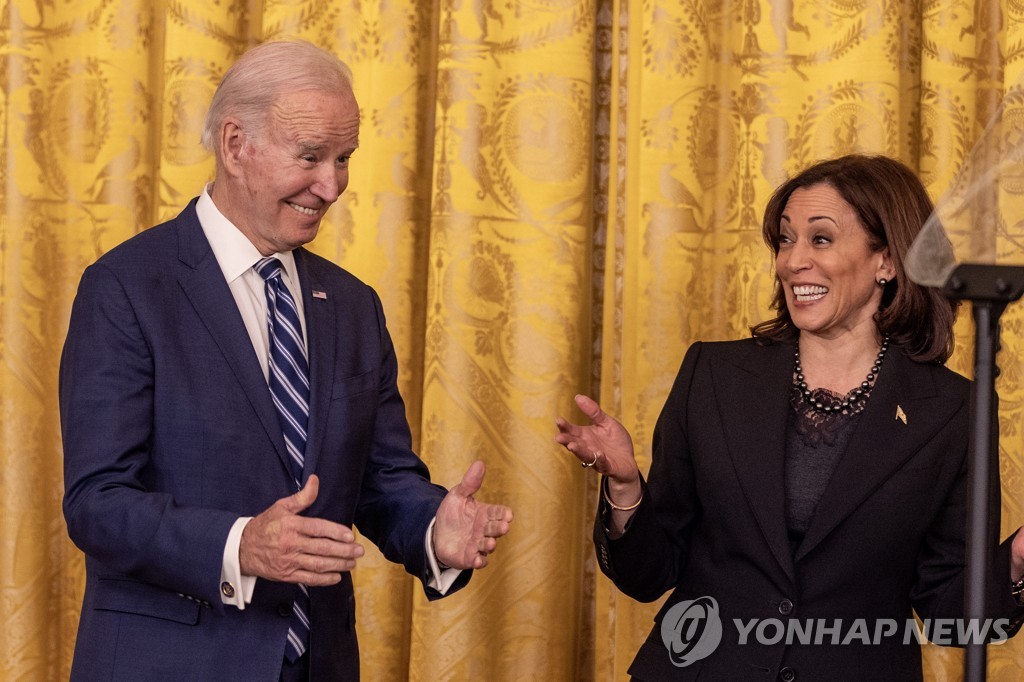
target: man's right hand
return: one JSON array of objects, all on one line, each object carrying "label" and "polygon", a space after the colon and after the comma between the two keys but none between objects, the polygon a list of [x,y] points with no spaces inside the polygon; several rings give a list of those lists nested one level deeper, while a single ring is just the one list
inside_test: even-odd
[{"label": "man's right hand", "polygon": [[322,519],[299,516],[317,499],[319,483],[317,476],[311,475],[303,489],[292,495],[281,499],[247,523],[242,534],[239,549],[240,570],[243,574],[280,582],[299,583],[311,586],[325,586],[340,583],[342,573],[353,569],[358,558],[363,556],[364,548],[355,541],[355,534],[346,526]]}]

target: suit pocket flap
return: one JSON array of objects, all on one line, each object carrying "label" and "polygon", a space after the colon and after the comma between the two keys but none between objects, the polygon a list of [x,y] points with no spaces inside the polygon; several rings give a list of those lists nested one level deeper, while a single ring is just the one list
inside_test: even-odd
[{"label": "suit pocket flap", "polygon": [[93,605],[97,609],[129,613],[159,618],[176,622],[193,625],[198,622],[200,604],[185,597],[147,584],[129,580],[100,578]]}]

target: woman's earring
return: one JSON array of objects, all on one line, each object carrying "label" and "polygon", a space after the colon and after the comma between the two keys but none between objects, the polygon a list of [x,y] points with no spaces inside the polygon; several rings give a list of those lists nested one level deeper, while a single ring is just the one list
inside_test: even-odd
[{"label": "woman's earring", "polygon": [[884,287],[888,282],[888,280],[884,278],[880,278],[877,283],[881,286]]}]

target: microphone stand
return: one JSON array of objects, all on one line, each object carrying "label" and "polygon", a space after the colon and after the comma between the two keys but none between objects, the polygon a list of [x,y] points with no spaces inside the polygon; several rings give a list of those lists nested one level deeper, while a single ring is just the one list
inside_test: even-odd
[{"label": "microphone stand", "polygon": [[[999,319],[1008,304],[1024,295],[1024,267],[968,263],[957,265],[942,290],[950,298],[971,301],[975,328],[975,347],[974,380],[971,390],[970,415],[970,440],[968,454],[968,508],[966,550],[965,614],[969,623],[982,624],[986,617],[986,595],[994,551],[998,540],[998,498],[990,499],[990,488],[993,478],[998,479],[998,419],[995,388],[995,379],[998,373],[995,357],[999,349]],[[968,682],[982,682],[987,677],[987,645],[973,636],[966,646],[964,661],[964,679]]]}]

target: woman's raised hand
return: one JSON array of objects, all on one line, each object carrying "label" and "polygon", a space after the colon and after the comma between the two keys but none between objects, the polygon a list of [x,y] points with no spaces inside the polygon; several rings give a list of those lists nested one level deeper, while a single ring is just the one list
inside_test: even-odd
[{"label": "woman's raised hand", "polygon": [[632,441],[629,433],[619,422],[603,411],[595,401],[585,395],[577,395],[574,402],[590,421],[590,425],[577,425],[559,417],[555,420],[558,431],[554,439],[574,455],[584,467],[590,467],[619,484],[632,484],[639,481],[639,471],[635,459]]}]

